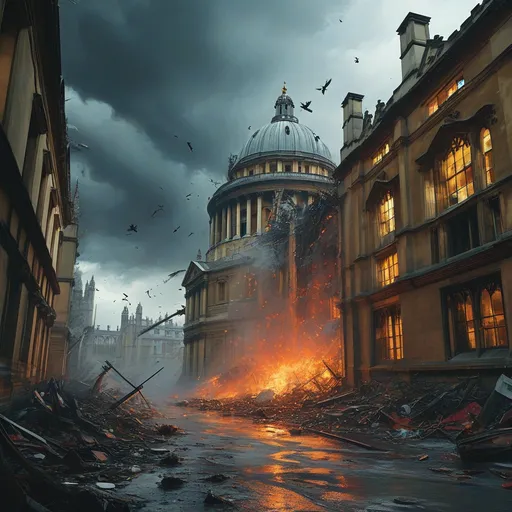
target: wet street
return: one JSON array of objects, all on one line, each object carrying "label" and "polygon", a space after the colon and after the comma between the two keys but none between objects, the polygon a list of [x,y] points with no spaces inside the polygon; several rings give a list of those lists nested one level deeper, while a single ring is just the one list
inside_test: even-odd
[{"label": "wet street", "polygon": [[[157,468],[154,472],[141,474],[119,493],[135,495],[147,500],[145,512],[205,510],[204,499],[209,488],[215,494],[232,500],[239,511],[301,511],[386,512],[416,510],[436,512],[465,512],[472,511],[499,512],[512,510],[512,491],[501,488],[502,480],[487,471],[471,477],[461,476],[463,467],[454,453],[453,445],[444,441],[409,442],[407,448],[384,452],[369,451],[314,436],[305,435],[293,437],[287,431],[269,424],[255,424],[249,420],[222,416],[214,413],[203,413],[190,409],[172,408],[167,411],[167,421],[184,429],[188,434],[172,438],[168,447],[183,458],[183,464],[175,468]],[[176,476],[186,481],[178,490],[164,491],[157,485],[163,476]],[[222,474],[230,478],[221,483],[212,483],[204,480],[214,474]],[[452,474],[430,472],[431,467],[454,469]],[[422,454],[428,454],[430,459],[420,462],[417,457]]]}]

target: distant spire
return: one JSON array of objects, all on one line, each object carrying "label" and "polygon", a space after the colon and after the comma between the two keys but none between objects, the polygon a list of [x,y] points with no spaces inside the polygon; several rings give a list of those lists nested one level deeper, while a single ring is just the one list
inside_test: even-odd
[{"label": "distant spire", "polygon": [[292,99],[286,94],[287,92],[286,81],[282,88],[282,94],[278,97],[274,106],[275,110],[275,114],[271,121],[272,123],[280,121],[284,121],[298,123],[298,119],[294,114],[294,104]]},{"label": "distant spire", "polygon": [[287,92],[286,82],[284,82],[284,84],[282,88],[282,93],[284,96]]},{"label": "distant spire", "polygon": [[197,261],[201,261],[202,259],[202,254],[200,248],[197,253]]}]

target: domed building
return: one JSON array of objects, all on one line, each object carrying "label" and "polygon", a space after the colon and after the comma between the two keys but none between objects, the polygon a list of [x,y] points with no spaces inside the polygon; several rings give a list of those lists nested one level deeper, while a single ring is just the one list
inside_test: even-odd
[{"label": "domed building", "polygon": [[[295,114],[294,102],[284,86],[274,105],[275,112],[269,123],[254,132],[238,154],[230,157],[227,182],[218,188],[207,205],[210,222],[209,248],[204,261],[191,261],[182,285],[186,288],[186,316],[184,330],[185,350],[183,376],[196,379],[214,375],[234,362],[243,348],[243,339],[257,310],[267,303],[268,295],[285,299],[294,285],[293,265],[284,264],[270,272],[270,282],[262,283],[261,273],[251,270],[256,263],[250,248],[256,247],[276,219],[283,204],[299,209],[311,204],[318,195],[331,189],[333,184],[331,177],[336,166],[326,145],[309,127],[300,123]],[[287,248],[291,255],[294,248]]]}]

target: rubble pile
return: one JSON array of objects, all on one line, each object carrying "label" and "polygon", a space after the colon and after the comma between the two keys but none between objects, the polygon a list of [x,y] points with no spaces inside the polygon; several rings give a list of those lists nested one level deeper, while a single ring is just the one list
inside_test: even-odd
[{"label": "rubble pile", "polygon": [[142,504],[135,498],[126,499],[118,496],[111,490],[125,486],[145,469],[151,470],[162,461],[162,465],[167,465],[172,452],[159,446],[163,443],[169,444],[169,437],[183,433],[174,425],[158,425],[153,419],[161,416],[139,392],[119,404],[122,393],[114,388],[100,391],[98,381],[92,388],[77,382],[64,385],[52,379],[48,384],[33,391],[31,401],[0,417],[0,482],[7,483],[6,510],[101,512],[130,511]]},{"label": "rubble pile", "polygon": [[[370,434],[372,440],[384,439],[393,442],[411,438],[424,439],[433,436],[447,438],[456,443],[461,459],[492,459],[496,453],[512,456],[512,417],[512,380],[502,376],[491,394],[483,388],[478,377],[463,379],[454,384],[424,381],[418,381],[410,383],[398,380],[383,383],[372,381],[363,385],[358,390],[344,390],[338,386],[333,386],[329,391],[316,393],[297,388],[290,393],[275,395],[268,389],[256,395],[218,400],[193,399],[184,404],[206,411],[217,411],[223,414],[253,418],[257,422],[272,422],[287,426],[294,435],[307,431],[330,437],[346,434],[354,435],[349,440],[361,439],[360,434]],[[504,391],[502,382],[510,382],[510,397]],[[358,441],[360,445],[372,446],[372,441],[365,443]]]}]

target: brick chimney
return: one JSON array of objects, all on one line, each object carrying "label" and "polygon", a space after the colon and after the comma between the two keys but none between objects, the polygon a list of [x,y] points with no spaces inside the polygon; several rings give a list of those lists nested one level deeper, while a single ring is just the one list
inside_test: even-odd
[{"label": "brick chimney", "polygon": [[342,103],[343,113],[343,147],[350,145],[351,143],[359,138],[362,132],[363,122],[362,101],[365,96],[354,93],[348,93]]},{"label": "brick chimney", "polygon": [[404,81],[415,71],[419,68],[425,49],[427,40],[430,38],[429,29],[429,23],[431,18],[420,14],[409,12],[397,30],[400,37],[400,54],[402,73],[402,81]]}]

